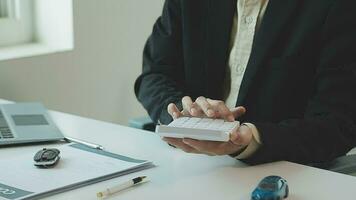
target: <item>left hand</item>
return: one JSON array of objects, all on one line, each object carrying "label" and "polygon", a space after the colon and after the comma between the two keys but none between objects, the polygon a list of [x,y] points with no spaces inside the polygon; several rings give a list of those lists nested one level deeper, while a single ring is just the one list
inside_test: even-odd
[{"label": "left hand", "polygon": [[252,133],[249,127],[242,125],[236,129],[231,133],[230,140],[227,142],[204,141],[185,138],[186,139],[170,138],[163,138],[163,140],[176,147],[179,148],[188,153],[204,154],[212,156],[221,155],[228,155],[236,153],[243,150],[247,145],[249,145],[252,139]]}]

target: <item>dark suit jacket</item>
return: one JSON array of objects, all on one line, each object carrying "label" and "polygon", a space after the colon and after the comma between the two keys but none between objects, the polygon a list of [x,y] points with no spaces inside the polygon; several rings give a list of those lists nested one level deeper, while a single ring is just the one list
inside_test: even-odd
[{"label": "dark suit jacket", "polygon": [[[254,123],[260,132],[263,145],[253,156],[245,161],[249,163],[258,163],[283,160],[305,163],[326,161],[344,154],[355,145],[356,135],[356,26],[356,0],[270,0],[260,28],[255,37],[252,53],[242,83],[237,104],[247,107],[247,114],[238,120]],[[148,39],[144,52],[143,72],[136,81],[135,88],[136,95],[154,121],[160,120],[167,124],[171,119],[165,110],[170,102],[179,103],[184,94],[194,97],[203,96],[215,99],[223,99],[223,82],[228,59],[230,38],[233,16],[236,11],[236,0],[166,0],[163,13],[154,26],[152,35]]]}]

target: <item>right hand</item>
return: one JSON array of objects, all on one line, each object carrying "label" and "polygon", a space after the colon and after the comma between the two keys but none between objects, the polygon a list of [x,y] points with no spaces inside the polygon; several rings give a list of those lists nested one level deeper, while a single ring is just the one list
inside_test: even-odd
[{"label": "right hand", "polygon": [[218,100],[214,100],[207,98],[203,97],[199,97],[193,102],[190,96],[186,96],[182,98],[183,111],[180,111],[174,103],[169,104],[167,109],[169,114],[171,115],[173,119],[177,119],[177,118],[185,116],[194,117],[201,117],[216,118],[223,119],[227,121],[233,121],[237,118],[245,114],[246,110],[245,108],[241,106],[234,108],[230,110],[223,101]]}]

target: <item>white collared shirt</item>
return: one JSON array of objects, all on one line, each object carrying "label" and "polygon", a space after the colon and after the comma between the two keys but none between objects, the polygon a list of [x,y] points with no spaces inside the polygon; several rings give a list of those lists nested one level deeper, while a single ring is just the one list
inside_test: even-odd
[{"label": "white collared shirt", "polygon": [[[268,5],[269,0],[238,0],[237,5],[237,13],[235,14],[232,26],[229,61],[225,81],[225,103],[230,109],[235,107],[241,84],[249,59],[251,54],[254,37],[259,28]],[[249,123],[245,123],[251,130],[253,134],[253,139],[246,149],[235,158],[243,159],[252,155],[258,148],[261,144],[258,131],[254,125]]]}]

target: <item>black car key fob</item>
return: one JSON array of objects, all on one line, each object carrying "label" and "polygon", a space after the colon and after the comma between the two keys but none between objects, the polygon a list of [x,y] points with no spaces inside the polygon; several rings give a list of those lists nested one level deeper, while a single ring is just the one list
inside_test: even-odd
[{"label": "black car key fob", "polygon": [[41,167],[46,168],[55,166],[58,162],[60,158],[59,153],[60,155],[60,151],[58,149],[52,148],[46,149],[48,148],[43,148],[43,149],[37,152],[34,157],[34,165],[38,167]]}]

